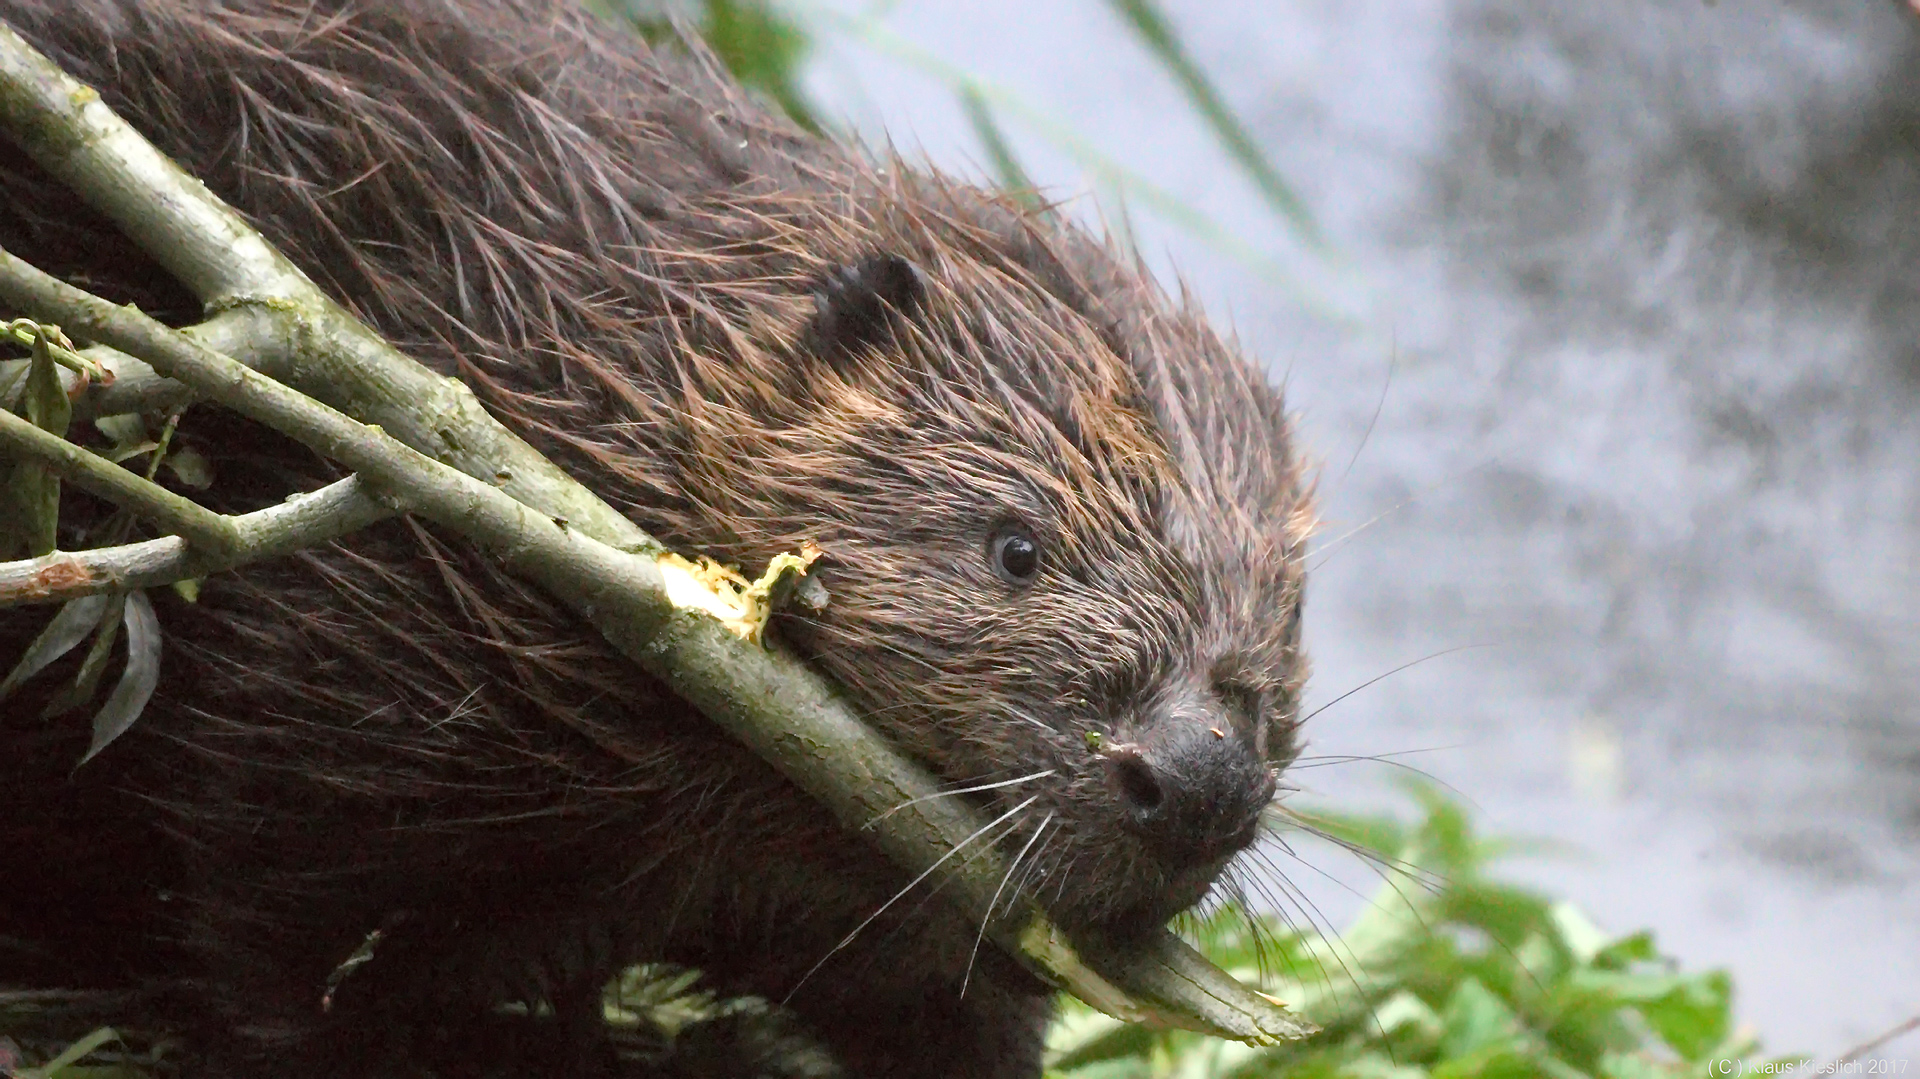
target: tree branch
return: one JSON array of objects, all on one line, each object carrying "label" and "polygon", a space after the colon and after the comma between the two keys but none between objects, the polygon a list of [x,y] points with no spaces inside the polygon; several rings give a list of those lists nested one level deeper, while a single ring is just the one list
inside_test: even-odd
[{"label": "tree branch", "polygon": [[435,374],[392,348],[328,297],[210,191],[175,165],[101,102],[97,92],[71,78],[7,27],[0,26],[0,124],[43,169],[72,188],[199,297],[227,331],[241,333],[246,349],[217,344],[223,351],[241,353],[262,370],[313,398],[385,429],[421,452],[483,479],[505,473],[507,494],[621,548],[659,549],[640,529],[490,417],[465,383]]}]

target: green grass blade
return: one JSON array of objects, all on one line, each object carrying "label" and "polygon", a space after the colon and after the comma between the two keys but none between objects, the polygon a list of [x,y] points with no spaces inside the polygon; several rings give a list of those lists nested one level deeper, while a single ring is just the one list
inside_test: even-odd
[{"label": "green grass blade", "polygon": [[789,0],[785,6],[801,14],[805,25],[837,32],[944,83],[961,95],[971,91],[1002,114],[1012,116],[1089,172],[1096,187],[1111,187],[1211,246],[1270,283],[1285,289],[1310,311],[1337,324],[1356,325],[1357,317],[1331,298],[1324,289],[1311,285],[1228,227],[1098,149],[1090,140],[1004,87],[985,81],[917,46],[874,19],[844,14],[806,0]]},{"label": "green grass blade", "polygon": [[1032,208],[1041,209],[1043,205],[1033,182],[1017,159],[992,113],[991,108],[975,86],[962,86],[958,92],[959,101],[968,121],[994,168],[999,186],[1004,190]]},{"label": "green grass blade", "polygon": [[1140,41],[1177,82],[1195,109],[1201,114],[1225,148],[1257,186],[1268,204],[1288,221],[1311,245],[1321,245],[1320,232],[1305,204],[1275,168],[1232,109],[1223,100],[1207,75],[1191,58],[1179,36],[1153,0],[1108,0],[1109,5],[1123,18]]},{"label": "green grass blade", "polygon": [[64,1074],[70,1072],[76,1063],[106,1043],[120,1039],[118,1032],[110,1027],[100,1027],[72,1044],[52,1060],[39,1067],[18,1070],[13,1073],[16,1079],[57,1079]]}]

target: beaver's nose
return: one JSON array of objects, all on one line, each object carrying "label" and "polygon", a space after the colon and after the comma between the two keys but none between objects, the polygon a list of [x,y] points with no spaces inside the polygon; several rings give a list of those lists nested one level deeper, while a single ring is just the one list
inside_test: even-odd
[{"label": "beaver's nose", "polygon": [[1209,861],[1236,852],[1253,842],[1260,812],[1273,799],[1276,779],[1248,742],[1221,718],[1201,714],[1177,715],[1157,724],[1138,741],[1113,745],[1104,752],[1111,787],[1121,807],[1123,824],[1167,857],[1180,862]]}]

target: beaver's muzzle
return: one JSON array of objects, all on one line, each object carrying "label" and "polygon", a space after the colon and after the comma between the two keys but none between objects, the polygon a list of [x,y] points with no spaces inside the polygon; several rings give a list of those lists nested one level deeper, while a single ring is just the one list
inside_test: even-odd
[{"label": "beaver's muzzle", "polygon": [[1244,848],[1254,840],[1260,813],[1274,796],[1276,779],[1247,736],[1218,708],[1190,699],[1142,730],[1139,740],[1114,744],[1105,749],[1109,786],[1120,806],[1122,824],[1174,867],[1215,862]]}]

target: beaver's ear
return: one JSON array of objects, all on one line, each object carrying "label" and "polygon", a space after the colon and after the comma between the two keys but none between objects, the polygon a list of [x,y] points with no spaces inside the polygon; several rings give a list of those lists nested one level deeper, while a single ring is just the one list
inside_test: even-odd
[{"label": "beaver's ear", "polygon": [[886,337],[892,331],[891,315],[913,316],[923,304],[928,288],[925,273],[909,259],[895,254],[877,254],[834,269],[814,290],[815,313],[807,334],[815,353],[828,357],[842,356]]}]

